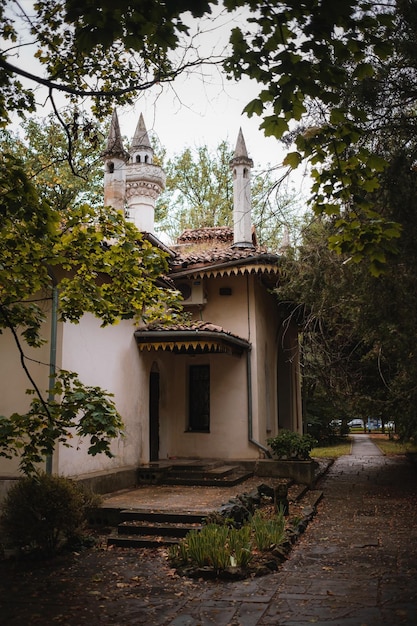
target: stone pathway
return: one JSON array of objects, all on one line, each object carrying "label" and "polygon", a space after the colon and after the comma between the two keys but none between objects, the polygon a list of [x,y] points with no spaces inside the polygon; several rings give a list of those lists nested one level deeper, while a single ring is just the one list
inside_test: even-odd
[{"label": "stone pathway", "polygon": [[384,457],[367,435],[355,435],[351,455],[342,457],[335,462],[320,486],[325,493],[317,515],[283,567],[278,573],[266,578],[215,587],[210,585],[200,597],[189,601],[172,621],[161,622],[172,626],[192,626],[211,624],[219,626],[298,626],[312,624],[339,626],[373,626],[405,624],[411,626],[417,624],[417,484],[415,470],[404,457]]},{"label": "stone pathway", "polygon": [[316,515],[280,570],[268,576],[238,582],[196,581],[178,577],[171,569],[161,551],[103,550],[70,555],[66,559],[16,569],[10,564],[0,564],[0,624],[23,626],[38,624],[45,626],[53,624],[100,626],[305,626],[309,624],[340,626],[415,626],[417,622],[417,478],[415,469],[404,456],[384,457],[367,435],[354,435],[352,455],[339,458],[332,466],[319,485],[325,494]]}]

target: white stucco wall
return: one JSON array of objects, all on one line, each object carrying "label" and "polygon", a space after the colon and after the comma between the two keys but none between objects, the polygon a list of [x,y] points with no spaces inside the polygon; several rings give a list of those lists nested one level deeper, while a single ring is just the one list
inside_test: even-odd
[{"label": "white stucco wall", "polygon": [[102,454],[94,457],[87,454],[87,444],[75,441],[76,449],[60,446],[56,456],[60,474],[75,476],[92,472],[138,465],[144,454],[142,426],[143,414],[148,414],[147,394],[143,392],[147,384],[147,380],[134,337],[134,327],[131,321],[123,321],[117,325],[101,328],[100,323],[94,316],[86,314],[78,325],[65,323],[63,330],[63,349],[62,368],[77,372],[81,381],[86,385],[99,386],[109,392],[113,393],[116,406],[123,419],[125,428],[125,437],[113,442],[111,449],[115,456],[112,460]]},{"label": "white stucco wall", "polygon": [[[248,443],[246,376],[246,356],[236,357],[225,355],[200,355],[194,357],[164,353],[159,359],[161,393],[160,400],[160,458],[168,458],[172,457],[221,458],[229,459],[258,457],[257,451],[251,449]],[[188,390],[187,386],[189,365],[210,364],[210,433],[187,432],[188,416]]]},{"label": "white stucco wall", "polygon": [[[247,356],[245,352],[239,357],[221,354],[191,355],[176,355],[169,352],[152,352],[160,374],[160,458],[186,457],[208,458],[221,457],[227,459],[258,458],[260,454],[259,448],[248,440],[249,425],[247,382]],[[267,438],[277,433],[277,338],[279,321],[275,299],[260,282],[257,276],[228,276],[205,279],[206,306],[193,310],[194,318],[212,322],[251,342],[252,396],[252,433],[255,440],[265,446]],[[190,365],[210,364],[210,433],[188,432],[188,370]],[[219,296],[220,287],[230,287],[233,293],[229,296]]]}]

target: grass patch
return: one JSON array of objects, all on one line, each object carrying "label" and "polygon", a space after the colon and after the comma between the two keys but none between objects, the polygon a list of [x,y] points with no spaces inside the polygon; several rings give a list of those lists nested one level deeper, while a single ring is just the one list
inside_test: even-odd
[{"label": "grass patch", "polygon": [[349,455],[351,452],[351,443],[349,439],[345,439],[339,442],[330,444],[325,446],[319,446],[312,449],[310,453],[310,457],[323,458],[337,458],[344,455]]},{"label": "grass patch", "polygon": [[371,438],[374,444],[376,444],[385,455],[391,455],[411,453],[417,453],[417,444],[410,442],[400,442],[399,440],[386,438],[380,436],[374,437],[371,434]]}]

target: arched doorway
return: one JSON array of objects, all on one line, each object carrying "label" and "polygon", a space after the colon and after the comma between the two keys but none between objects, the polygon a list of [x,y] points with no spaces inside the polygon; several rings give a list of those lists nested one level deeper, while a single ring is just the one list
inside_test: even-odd
[{"label": "arched doorway", "polygon": [[160,385],[160,376],[159,369],[156,363],[154,363],[151,369],[149,383],[149,439],[150,461],[158,461],[159,457],[159,407]]}]

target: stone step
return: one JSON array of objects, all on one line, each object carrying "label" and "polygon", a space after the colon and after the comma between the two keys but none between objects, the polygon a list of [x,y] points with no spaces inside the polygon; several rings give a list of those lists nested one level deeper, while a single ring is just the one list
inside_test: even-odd
[{"label": "stone step", "polygon": [[177,466],[173,467],[165,474],[168,478],[175,477],[183,478],[184,476],[195,479],[208,478],[221,478],[232,474],[242,470],[237,466],[223,465],[213,467],[201,466],[200,467],[192,466]]},{"label": "stone step", "polygon": [[119,522],[127,522],[132,521],[158,523],[175,524],[180,524],[185,523],[190,524],[202,524],[205,519],[205,514],[196,513],[187,511],[181,512],[158,511],[154,511],[134,509],[125,509],[119,512]]},{"label": "stone step", "polygon": [[198,471],[204,472],[208,471],[215,470],[221,467],[227,468],[228,467],[232,467],[224,464],[221,460],[207,461],[196,461],[190,460],[183,463],[179,463],[171,464],[169,470],[172,471],[187,472],[191,471],[200,472]]},{"label": "stone step", "polygon": [[180,538],[176,537],[160,536],[115,536],[107,538],[107,545],[124,548],[153,548],[157,547],[175,545],[180,542]]},{"label": "stone step", "polygon": [[252,476],[253,472],[247,472],[237,465],[227,465],[219,461],[198,462],[196,461],[187,461],[183,463],[169,464],[169,462],[155,462],[140,466],[137,471],[138,482],[141,484],[163,484],[167,485],[202,486],[234,486]]},{"label": "stone step", "polygon": [[200,530],[206,516],[198,513],[186,512],[145,511],[132,509],[120,510],[120,522],[117,527],[117,535],[109,536],[107,542],[109,546],[142,548],[147,547],[155,547],[163,545],[171,545],[177,543],[192,530]]},{"label": "stone step", "polygon": [[239,484],[252,477],[254,473],[242,471],[230,474],[224,477],[216,477],[208,475],[204,477],[194,477],[193,475],[175,476],[168,475],[164,476],[160,484],[169,485],[198,486],[204,486],[231,487]]},{"label": "stone step", "polygon": [[118,535],[151,536],[163,536],[183,538],[192,530],[201,530],[201,524],[188,524],[184,523],[172,524],[165,524],[157,522],[150,524],[130,521],[128,522],[124,522],[118,525]]}]

